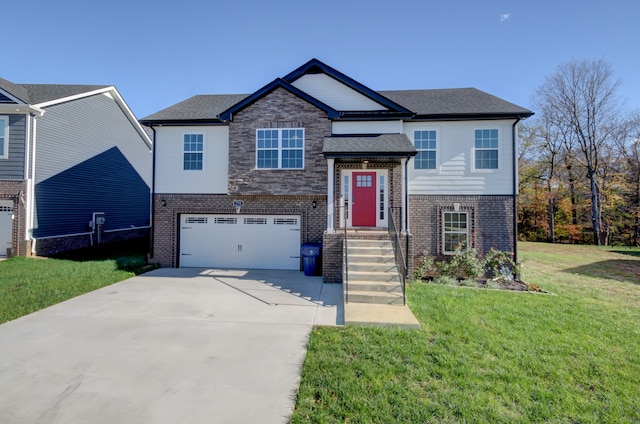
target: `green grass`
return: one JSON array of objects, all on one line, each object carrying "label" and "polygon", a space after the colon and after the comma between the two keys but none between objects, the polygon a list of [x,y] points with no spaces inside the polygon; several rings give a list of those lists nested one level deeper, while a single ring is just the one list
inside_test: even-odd
[{"label": "green grass", "polygon": [[8,321],[77,296],[131,277],[141,272],[146,264],[145,252],[134,243],[127,245],[110,245],[96,249],[69,252],[58,256],[66,259],[49,258],[45,259],[16,257],[0,262],[0,323]]},{"label": "green grass", "polygon": [[538,422],[569,423],[640,422],[640,250],[522,243],[519,256],[524,263],[524,278],[557,295],[467,289],[418,283],[408,289],[409,304],[424,328],[419,331],[358,327],[334,328],[315,328],[312,333],[292,422],[348,423],[431,422],[523,423]]}]

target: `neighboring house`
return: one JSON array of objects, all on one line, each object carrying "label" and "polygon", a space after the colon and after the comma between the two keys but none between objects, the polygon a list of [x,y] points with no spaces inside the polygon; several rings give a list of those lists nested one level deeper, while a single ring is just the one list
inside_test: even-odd
[{"label": "neighboring house", "polygon": [[0,78],[0,255],[46,255],[105,242],[143,236],[150,232],[150,202],[152,167],[151,141],[114,86],[31,84],[16,84]]},{"label": "neighboring house", "polygon": [[351,238],[385,238],[394,216],[396,226],[407,242],[410,268],[416,265],[421,256],[447,256],[464,240],[484,253],[493,247],[509,251],[516,250],[515,208],[517,184],[516,153],[517,123],[533,112],[473,88],[425,90],[375,91],[315,59],[248,95],[198,95],[142,119],[141,123],[152,128],[154,135],[154,206],[153,259],[164,266],[300,269],[300,243],[323,242],[323,277],[328,282],[341,281],[344,228]]}]

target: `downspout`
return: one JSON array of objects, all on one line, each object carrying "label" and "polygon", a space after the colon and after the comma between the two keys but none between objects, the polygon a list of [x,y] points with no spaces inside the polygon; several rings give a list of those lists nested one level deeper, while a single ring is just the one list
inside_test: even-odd
[{"label": "downspout", "polygon": [[35,206],[36,202],[35,183],[36,155],[37,133],[37,120],[35,115],[33,121],[32,132],[33,142],[31,154],[32,154],[31,167],[31,180],[28,188],[31,200],[29,203],[30,209],[27,213],[29,224],[29,229],[31,242],[31,254],[36,255],[36,246],[37,240],[33,237],[33,233],[35,222]]},{"label": "downspout", "polygon": [[154,249],[155,215],[154,200],[155,202],[155,184],[156,178],[155,174],[156,170],[156,131],[152,124],[149,126],[153,133],[152,144],[152,184],[151,189],[150,210],[151,214],[150,221],[151,230],[150,231],[150,242],[149,257],[152,258],[154,257]]},{"label": "downspout", "polygon": [[513,192],[513,259],[514,263],[518,263],[518,256],[517,245],[518,237],[517,214],[517,205],[518,183],[518,172],[517,151],[516,128],[517,124],[523,119],[522,116],[518,115],[516,120],[512,126],[512,139],[513,145],[512,152],[513,170],[512,174]]}]

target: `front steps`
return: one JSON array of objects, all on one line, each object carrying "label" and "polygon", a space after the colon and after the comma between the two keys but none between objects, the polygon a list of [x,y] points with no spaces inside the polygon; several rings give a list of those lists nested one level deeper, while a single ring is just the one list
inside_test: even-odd
[{"label": "front steps", "polygon": [[390,240],[375,240],[347,239],[347,271],[348,285],[345,285],[347,303],[364,303],[386,305],[404,305],[401,281],[398,269],[395,263],[395,256],[393,246]]}]

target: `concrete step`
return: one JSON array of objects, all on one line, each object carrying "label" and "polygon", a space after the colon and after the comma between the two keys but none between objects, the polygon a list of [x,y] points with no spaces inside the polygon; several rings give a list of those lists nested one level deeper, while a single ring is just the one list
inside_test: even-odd
[{"label": "concrete step", "polygon": [[420,324],[415,317],[408,306],[358,303],[349,302],[345,306],[345,325],[356,325],[379,326],[420,330]]},{"label": "concrete step", "polygon": [[394,273],[397,274],[398,270],[395,261],[390,263],[361,262],[353,262],[349,258],[348,269],[350,272],[355,271],[382,272]]},{"label": "concrete step", "polygon": [[395,257],[393,254],[387,255],[381,255],[359,254],[350,254],[348,257],[350,263],[359,263],[382,264],[395,264]]},{"label": "concrete step", "polygon": [[390,293],[375,291],[352,291],[350,288],[348,295],[348,303],[368,303],[375,304],[398,305],[403,305],[403,298],[401,293]]},{"label": "concrete step", "polygon": [[388,247],[366,246],[348,246],[347,250],[348,256],[357,255],[380,256],[395,256],[394,252],[393,247]]},{"label": "concrete step", "polygon": [[356,281],[384,282],[395,283],[400,283],[400,277],[397,271],[395,272],[364,271],[354,271],[349,268],[348,274],[348,278],[349,282]]},{"label": "concrete step", "polygon": [[402,287],[400,283],[392,282],[382,282],[360,281],[349,281],[349,292],[362,291],[377,292],[398,293],[402,294]]}]

